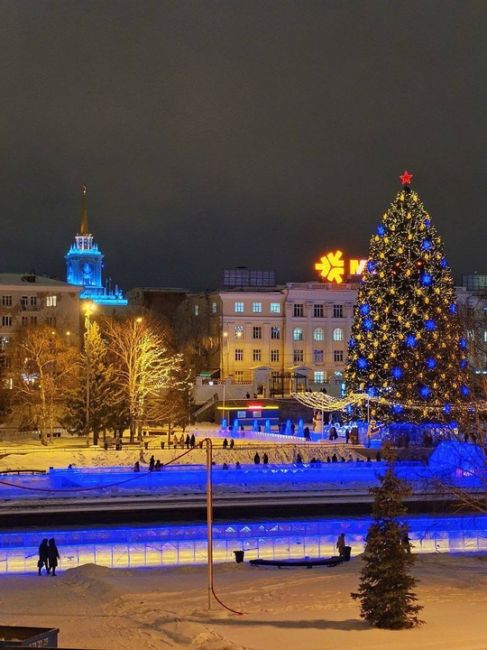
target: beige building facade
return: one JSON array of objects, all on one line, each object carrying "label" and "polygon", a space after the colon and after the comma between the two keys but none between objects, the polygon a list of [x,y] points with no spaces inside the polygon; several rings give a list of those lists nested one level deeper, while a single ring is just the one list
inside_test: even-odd
[{"label": "beige building facade", "polygon": [[79,298],[80,288],[54,279],[33,274],[5,274],[0,274],[0,347],[3,351],[11,339],[25,328],[40,325],[46,325],[69,339],[75,344],[79,344],[80,328],[80,302]]},{"label": "beige building facade", "polygon": [[329,393],[338,394],[344,390],[343,377],[358,285],[354,283],[336,285],[329,283],[308,282],[304,283],[289,283],[282,287],[271,289],[254,289],[224,290],[215,294],[220,325],[220,377],[230,378],[235,382],[253,383],[258,393],[270,396],[287,393],[300,387],[316,389],[325,387]]}]

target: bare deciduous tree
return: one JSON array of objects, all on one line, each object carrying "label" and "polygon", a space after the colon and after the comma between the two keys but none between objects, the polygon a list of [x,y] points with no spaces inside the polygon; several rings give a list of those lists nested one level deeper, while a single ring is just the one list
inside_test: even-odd
[{"label": "bare deciduous tree", "polygon": [[151,400],[158,398],[162,391],[173,386],[175,373],[181,368],[181,355],[171,354],[166,345],[164,334],[155,324],[140,318],[132,318],[121,321],[106,321],[105,330],[108,341],[108,347],[113,358],[114,374],[114,385],[121,398],[125,398],[128,404],[131,443],[135,440],[136,435],[141,438],[142,425],[146,420]]},{"label": "bare deciduous tree", "polygon": [[57,333],[47,326],[40,326],[27,329],[21,338],[16,342],[14,371],[13,375],[15,396],[20,409],[30,408],[32,419],[40,429],[42,443],[46,444],[48,430],[58,425],[63,410],[68,389],[76,380],[77,372],[78,352],[75,347],[66,343]]}]

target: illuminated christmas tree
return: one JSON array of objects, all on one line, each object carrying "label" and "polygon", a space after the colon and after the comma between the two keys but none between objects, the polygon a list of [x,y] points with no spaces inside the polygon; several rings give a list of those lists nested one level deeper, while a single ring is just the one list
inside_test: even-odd
[{"label": "illuminated christmas tree", "polygon": [[460,405],[468,400],[466,342],[462,335],[458,315],[452,274],[444,254],[442,241],[417,193],[410,188],[411,174],[405,172],[400,178],[403,186],[387,211],[371,240],[367,265],[358,294],[348,355],[347,378],[349,392],[366,391],[371,397],[382,397],[388,404],[371,401],[370,417],[388,420],[426,421],[451,421]]}]

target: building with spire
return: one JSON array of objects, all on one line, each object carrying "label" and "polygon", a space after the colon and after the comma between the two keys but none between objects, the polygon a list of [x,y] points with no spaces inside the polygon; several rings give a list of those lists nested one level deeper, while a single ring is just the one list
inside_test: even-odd
[{"label": "building with spire", "polygon": [[66,264],[66,282],[70,284],[84,287],[79,296],[83,300],[90,300],[99,305],[108,306],[125,306],[129,303],[124,297],[122,292],[116,284],[114,288],[103,286],[103,255],[98,246],[93,240],[93,235],[89,232],[87,202],[87,188],[84,184],[81,189],[81,220],[79,233],[75,237],[75,241],[65,256]]}]

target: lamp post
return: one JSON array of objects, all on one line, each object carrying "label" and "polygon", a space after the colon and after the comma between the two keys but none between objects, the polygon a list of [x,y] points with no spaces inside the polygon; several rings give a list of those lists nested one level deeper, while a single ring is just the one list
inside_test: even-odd
[{"label": "lamp post", "polygon": [[90,424],[90,392],[91,370],[91,355],[89,335],[90,323],[90,318],[96,307],[93,302],[88,302],[83,305],[83,309],[85,317],[84,328],[85,326],[85,351],[87,364],[86,367],[86,387],[85,392],[86,406],[85,417],[86,439],[86,445],[89,446]]},{"label": "lamp post", "polygon": [[[222,406],[222,420],[225,421],[225,412],[226,390],[226,384],[225,363],[223,359],[224,355],[224,351],[222,348],[222,371],[221,375],[223,385]],[[225,350],[226,358],[226,371],[228,374],[228,364],[229,360],[228,355],[228,332],[224,330],[223,334],[223,338]]]}]

